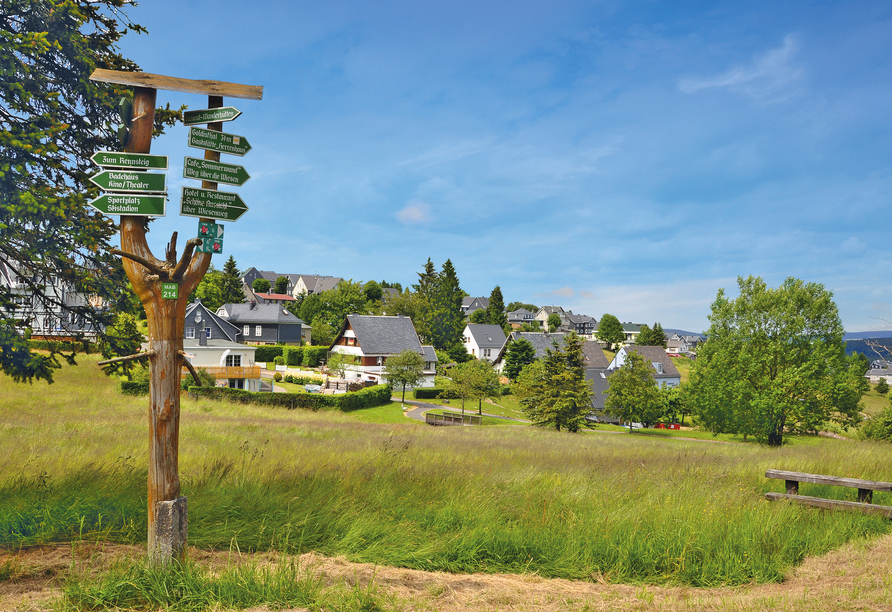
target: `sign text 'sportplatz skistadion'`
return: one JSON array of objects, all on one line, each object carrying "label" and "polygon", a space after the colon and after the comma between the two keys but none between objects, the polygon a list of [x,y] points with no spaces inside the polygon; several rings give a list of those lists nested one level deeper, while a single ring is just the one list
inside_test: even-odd
[{"label": "sign text 'sportplatz skistadion'", "polygon": [[161,196],[129,194],[105,194],[89,202],[89,204],[104,214],[113,215],[133,215],[156,216],[166,216],[166,196]]}]

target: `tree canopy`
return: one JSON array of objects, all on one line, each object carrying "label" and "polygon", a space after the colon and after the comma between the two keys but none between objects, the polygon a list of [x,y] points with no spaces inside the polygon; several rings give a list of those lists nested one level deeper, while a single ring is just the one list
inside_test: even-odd
[{"label": "tree canopy", "polygon": [[535,361],[535,347],[527,340],[523,338],[519,338],[510,342],[506,348],[504,360],[504,373],[510,380],[516,380],[523,368]]},{"label": "tree canopy", "polygon": [[608,314],[604,314],[601,318],[598,329],[595,336],[600,340],[607,343],[609,350],[615,350],[616,346],[622,344],[625,338],[625,334],[621,323],[614,315]]},{"label": "tree canopy", "polygon": [[[608,397],[605,403],[605,410],[625,423],[639,422],[649,424],[655,422],[662,413],[663,402],[655,380],[653,366],[644,356],[634,351],[629,351],[623,364],[608,379],[609,386],[605,393]],[[630,426],[630,433],[634,430]]]},{"label": "tree canopy", "polygon": [[478,413],[482,414],[482,399],[487,398],[497,397],[499,393],[499,376],[488,360],[472,359],[466,362],[456,365],[449,370],[449,377],[452,382],[451,387],[462,400],[462,413],[464,413],[465,399],[478,399]]},{"label": "tree canopy", "polygon": [[408,349],[386,359],[383,373],[389,384],[402,386],[402,402],[405,402],[405,391],[407,387],[415,386],[423,380],[423,375],[424,361],[422,355],[410,349]]},{"label": "tree canopy", "polygon": [[[0,260],[20,277],[43,310],[75,313],[101,328],[110,321],[111,311],[124,302],[129,288],[119,261],[109,253],[110,242],[116,231],[114,221],[85,204],[98,193],[86,177],[95,171],[89,158],[99,149],[117,150],[120,146],[111,122],[117,121],[119,100],[131,92],[121,86],[91,82],[88,78],[95,68],[135,71],[138,66],[118,53],[116,45],[126,31],[146,32],[142,27],[129,21],[122,11],[123,0],[5,0],[0,6]],[[28,323],[0,314],[0,370],[18,380],[42,379],[52,383],[52,371],[60,365],[55,354],[43,355],[31,352],[23,329]],[[71,307],[44,286],[43,279],[57,277],[72,290],[101,298],[110,309],[98,310],[88,306]],[[167,108],[156,112],[156,130],[173,123],[178,113]],[[6,287],[0,288],[0,312],[11,312],[13,295]]]},{"label": "tree canopy", "polygon": [[490,295],[488,305],[486,309],[486,323],[497,325],[504,328],[508,321],[502,293],[498,284],[492,291]]},{"label": "tree canopy", "polygon": [[668,343],[668,340],[660,323],[656,322],[652,328],[643,324],[635,341],[637,345],[646,346],[659,346],[665,349]]},{"label": "tree canopy", "polygon": [[738,278],[739,297],[730,300],[721,288],[711,309],[708,339],[698,350],[698,356],[692,368],[687,396],[699,421],[714,431],[754,435],[758,441],[774,446],[782,445],[786,433],[815,433],[829,419],[847,425],[857,421],[861,388],[856,360],[846,360],[842,325],[831,293],[820,284],[789,278],[778,288],[772,290],[760,277]]},{"label": "tree canopy", "polygon": [[595,427],[594,423],[586,419],[592,408],[592,388],[590,382],[585,379],[584,357],[582,351],[582,340],[572,332],[565,337],[563,346],[548,349],[545,357],[524,368],[517,381],[515,389],[524,412],[532,421],[534,425],[576,432],[582,427]]}]

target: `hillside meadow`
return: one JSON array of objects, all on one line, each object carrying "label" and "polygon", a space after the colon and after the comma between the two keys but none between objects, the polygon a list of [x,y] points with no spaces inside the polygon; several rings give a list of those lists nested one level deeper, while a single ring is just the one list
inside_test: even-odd
[{"label": "hillside meadow", "polygon": [[[351,562],[429,571],[528,574],[576,581],[709,587],[778,582],[806,557],[824,554],[846,543],[867,543],[891,530],[888,520],[857,514],[825,511],[763,500],[764,491],[781,491],[784,483],[763,478],[767,467],[890,481],[889,445],[826,439],[772,450],[755,445],[601,433],[565,434],[524,426],[435,428],[403,418],[398,404],[352,413],[304,412],[183,399],[179,465],[183,492],[189,499],[189,545],[205,550],[341,556]],[[56,542],[144,544],[146,528],[147,399],[122,396],[95,365],[95,357],[81,356],[76,367],[64,366],[53,384],[17,384],[0,377],[0,544],[8,550]],[[802,494],[854,500],[854,490],[803,485]],[[875,494],[875,503],[892,505],[892,494]]]}]

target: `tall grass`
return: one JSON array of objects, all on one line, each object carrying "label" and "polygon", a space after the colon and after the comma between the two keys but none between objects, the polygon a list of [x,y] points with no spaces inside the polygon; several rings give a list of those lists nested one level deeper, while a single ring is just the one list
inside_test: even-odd
[{"label": "tall grass", "polygon": [[[183,406],[180,457],[183,492],[189,499],[189,542],[196,547],[249,551],[316,552],[386,565],[459,572],[531,572],[570,579],[705,585],[776,581],[807,555],[821,554],[847,541],[890,532],[889,522],[879,518],[764,501],[763,492],[784,486],[763,476],[767,467],[892,481],[887,445],[826,440],[819,444],[770,449],[755,446],[658,439],[643,436],[557,433],[526,427],[472,428],[430,428],[411,423],[367,424],[348,414],[303,412],[187,400]],[[109,383],[84,366],[63,369],[52,387],[14,385],[0,378],[0,444],[9,451],[0,460],[0,543],[9,546],[81,538],[131,542],[145,539],[145,473],[147,436],[144,401],[105,393]],[[802,493],[853,499],[855,492],[833,487],[806,489]],[[892,505],[892,494],[876,494],[875,503]]]}]

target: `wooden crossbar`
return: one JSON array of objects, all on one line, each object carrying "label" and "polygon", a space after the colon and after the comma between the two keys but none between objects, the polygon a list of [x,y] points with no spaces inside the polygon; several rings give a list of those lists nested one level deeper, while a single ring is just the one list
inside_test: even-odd
[{"label": "wooden crossbar", "polygon": [[770,500],[787,500],[811,506],[827,509],[854,509],[866,514],[879,514],[889,519],[892,519],[892,507],[888,506],[884,506],[867,503],[838,500],[832,500],[807,496],[776,493],[765,493],[765,497]]},{"label": "wooden crossbar", "polygon": [[768,469],[765,474],[766,478],[770,478],[800,482],[806,482],[816,484],[821,484],[879,491],[892,491],[892,483],[888,482],[876,481],[821,475],[798,472]]}]

